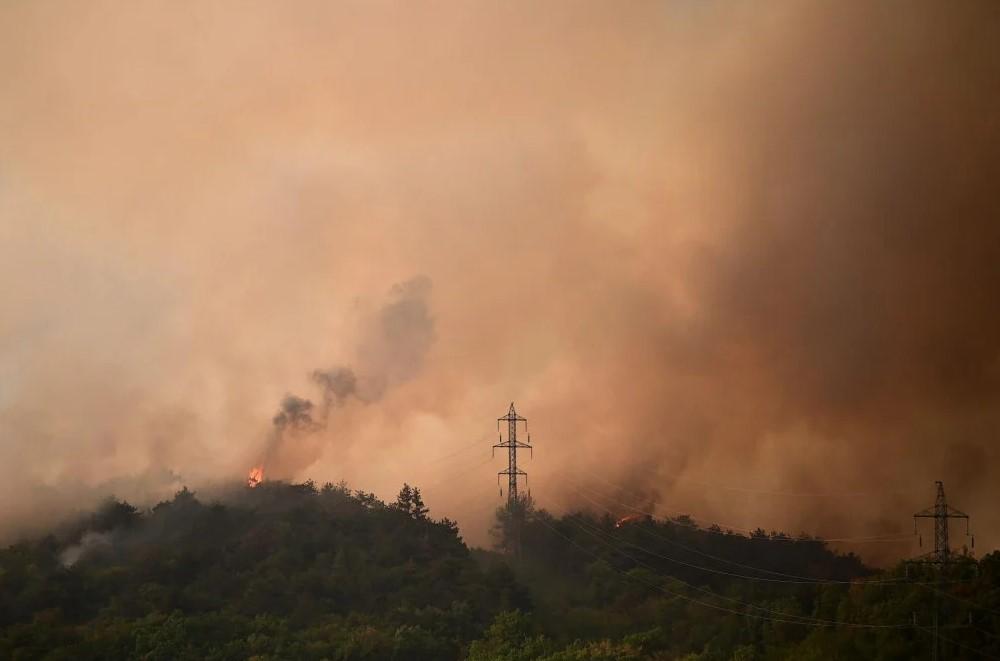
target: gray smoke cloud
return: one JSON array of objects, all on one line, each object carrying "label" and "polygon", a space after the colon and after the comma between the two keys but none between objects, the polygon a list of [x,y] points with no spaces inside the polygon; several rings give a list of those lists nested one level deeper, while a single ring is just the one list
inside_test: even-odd
[{"label": "gray smoke cloud", "polygon": [[431,289],[431,280],[425,276],[418,276],[393,286],[390,295],[390,299],[371,321],[370,331],[363,336],[359,350],[364,398],[371,400],[381,398],[387,388],[414,378],[423,366],[427,352],[434,339],[434,325],[428,307],[427,298]]},{"label": "gray smoke cloud", "polygon": [[357,379],[352,369],[341,367],[324,370],[315,370],[312,374],[312,379],[321,387],[323,394],[323,410],[328,411],[334,404],[343,402],[347,397],[356,394],[357,384]]},{"label": "gray smoke cloud", "polygon": [[367,405],[381,399],[389,388],[415,378],[419,373],[434,338],[434,323],[429,308],[431,281],[425,276],[418,276],[392,286],[387,300],[363,325],[360,345],[357,351],[360,379],[353,368],[339,367],[312,371],[311,380],[320,390],[321,403],[318,408],[311,400],[288,393],[282,400],[279,412],[274,417],[261,462],[265,475],[272,478],[293,478],[314,463],[328,446],[319,436],[329,430],[331,414],[335,408],[345,405],[352,397]]}]

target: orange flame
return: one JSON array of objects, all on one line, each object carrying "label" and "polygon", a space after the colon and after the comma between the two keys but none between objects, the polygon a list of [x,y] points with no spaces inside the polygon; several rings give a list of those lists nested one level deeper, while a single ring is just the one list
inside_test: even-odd
[{"label": "orange flame", "polygon": [[250,469],[247,481],[247,487],[254,488],[260,485],[264,477],[263,466],[257,466]]},{"label": "orange flame", "polygon": [[630,515],[625,517],[618,520],[615,525],[616,528],[620,528],[624,525],[642,520],[643,517],[639,515]]}]

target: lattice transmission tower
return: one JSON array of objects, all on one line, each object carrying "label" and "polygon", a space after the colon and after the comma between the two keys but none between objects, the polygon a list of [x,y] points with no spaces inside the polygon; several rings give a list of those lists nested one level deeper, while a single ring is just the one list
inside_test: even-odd
[{"label": "lattice transmission tower", "polygon": [[[972,561],[967,552],[957,556],[951,551],[949,540],[949,519],[964,519],[966,523],[966,536],[971,536],[969,528],[969,515],[948,505],[942,481],[936,481],[936,496],[934,505],[914,514],[914,534],[918,533],[918,519],[934,519],[934,550],[908,561],[912,564],[933,566],[936,570],[937,587],[934,592],[932,622],[931,631],[933,635],[931,653],[932,661],[941,661],[944,651],[940,634],[942,614],[942,606],[940,598],[943,577],[946,569],[955,564]],[[974,550],[974,535],[970,539]],[[918,619],[914,612],[914,624]],[[922,535],[919,544],[922,546]]]},{"label": "lattice transmission tower", "polygon": [[[507,437],[505,441],[501,432],[499,443],[493,446],[493,453],[498,448],[508,450],[508,468],[497,473],[498,485],[502,476],[506,475],[508,479],[507,500],[504,518],[505,522],[503,542],[507,552],[518,558],[521,554],[522,530],[528,499],[518,495],[518,480],[522,476],[527,484],[527,473],[517,467],[517,453],[518,449],[526,449],[533,454],[533,449],[530,443],[530,436],[527,432],[527,419],[518,415],[512,401],[507,415],[499,418],[497,422],[499,433],[501,422],[507,422]],[[519,441],[517,437],[518,423],[523,423],[528,442]],[[502,486],[499,494],[503,496]]]},{"label": "lattice transmission tower", "polygon": [[[949,544],[949,519],[964,519],[966,523],[966,536],[970,536],[968,515],[948,505],[942,481],[936,481],[936,497],[934,505],[914,514],[914,532],[917,533],[918,519],[934,519],[934,550],[916,558],[912,561],[940,565],[944,565],[961,559],[954,556]],[[971,543],[974,549],[974,536]]]},{"label": "lattice transmission tower", "polygon": [[[505,442],[501,433],[500,442],[493,446],[494,450],[499,448],[508,450],[508,469],[498,472],[498,484],[502,475],[508,475],[507,505],[509,511],[514,511],[518,503],[518,477],[522,475],[527,483],[527,473],[519,469],[517,463],[517,449],[526,449],[533,454],[533,449],[530,443],[530,435],[527,431],[527,419],[517,414],[514,404],[512,401],[508,413],[504,416],[497,419],[498,433],[500,429],[500,422],[507,422],[507,438]],[[518,422],[523,422],[528,442],[522,442],[517,439],[517,426]]]}]

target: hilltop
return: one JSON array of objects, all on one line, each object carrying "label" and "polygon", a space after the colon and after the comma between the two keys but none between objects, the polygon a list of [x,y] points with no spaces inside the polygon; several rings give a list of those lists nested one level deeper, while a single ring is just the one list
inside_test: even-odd
[{"label": "hilltop", "polygon": [[[951,581],[934,588],[898,569],[876,574],[855,556],[836,553],[820,541],[763,533],[748,537],[719,530],[697,530],[683,518],[663,522],[637,518],[620,525],[612,518],[581,512],[557,518],[526,503],[519,558],[465,546],[455,522],[431,518],[418,490],[405,485],[394,503],[334,484],[264,482],[218,502],[203,502],[187,488],[146,512],[111,498],[97,511],[41,539],[22,542],[0,552],[0,657],[15,659],[464,659],[682,659],[689,661],[768,659],[909,659],[927,653],[931,588],[945,594],[948,640],[998,654],[1000,611],[1000,554],[957,568]],[[500,510],[494,532],[499,545],[511,546],[509,516]],[[963,647],[949,643],[952,659],[963,658]]]}]

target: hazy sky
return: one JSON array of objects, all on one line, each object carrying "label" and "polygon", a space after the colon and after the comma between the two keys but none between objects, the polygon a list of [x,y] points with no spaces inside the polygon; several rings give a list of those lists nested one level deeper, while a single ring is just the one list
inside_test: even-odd
[{"label": "hazy sky", "polygon": [[[487,461],[498,418],[513,399],[532,427],[535,456],[527,465],[533,497],[556,512],[605,497],[703,520],[851,537],[912,532],[911,513],[933,503],[933,480],[943,479],[955,505],[971,514],[980,552],[1000,546],[1000,206],[1000,4],[995,2],[863,1],[453,2],[56,2],[9,0],[0,4],[0,529],[3,538],[111,492],[142,501],[168,494],[184,482],[199,490],[243,477],[266,456],[271,477],[341,480],[390,498],[404,480],[423,485],[432,513],[459,518],[470,541],[482,541],[503,460]],[[309,425],[272,425],[291,394],[312,401]],[[327,397],[313,372],[353,376],[349,390]],[[852,547],[874,559],[916,551],[905,544]]]}]

